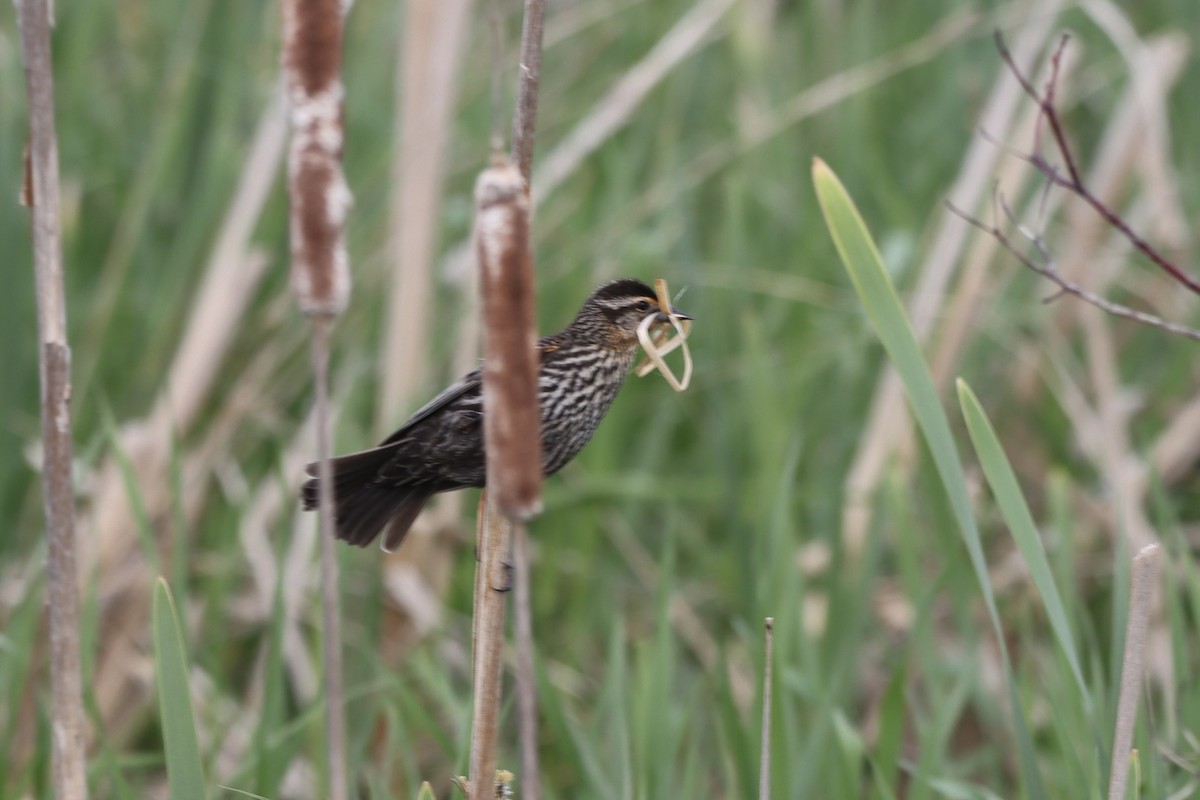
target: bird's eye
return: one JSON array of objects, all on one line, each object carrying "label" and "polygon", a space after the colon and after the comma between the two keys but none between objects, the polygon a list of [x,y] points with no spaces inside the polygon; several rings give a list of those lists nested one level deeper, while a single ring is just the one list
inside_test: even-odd
[{"label": "bird's eye", "polygon": [[641,312],[648,311],[652,307],[650,302],[646,300],[640,300],[635,306],[635,310]]}]

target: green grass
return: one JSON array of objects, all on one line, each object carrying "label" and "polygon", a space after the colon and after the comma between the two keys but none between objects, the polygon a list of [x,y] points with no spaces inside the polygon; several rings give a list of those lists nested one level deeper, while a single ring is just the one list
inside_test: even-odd
[{"label": "green grass", "polygon": [[[826,229],[809,169],[818,155],[835,170],[883,252],[882,267],[907,301],[1000,62],[987,39],[992,17],[930,59],[746,149],[747,126],[773,115],[803,89],[922,37],[960,4],[919,0],[908,3],[781,3],[770,26],[755,27],[749,7],[736,7],[716,40],[681,64],[621,129],[540,207],[536,224],[540,328],[560,327],[596,282],[619,275],[666,277],[695,322],[693,386],[677,396],[657,378],[631,380],[585,453],[546,485],[546,513],[534,523],[533,603],[544,776],[549,798],[757,797],[763,616],[776,617],[772,797],[1104,797],[1124,625],[1129,553],[1113,530],[1118,508],[1063,396],[1068,384],[1093,400],[1084,339],[1071,332],[1055,347],[1046,289],[1007,258],[989,263],[994,288],[974,318],[956,373],[970,390],[924,388],[920,411],[939,426],[938,440],[891,462],[870,499],[866,541],[851,549],[842,535],[846,483],[888,355]],[[111,458],[136,466],[137,451],[115,447],[122,427],[151,413],[259,118],[277,79],[278,7],[224,0],[181,5],[59,4],[55,57],[81,510],[95,503],[96,470]],[[251,241],[270,261],[197,420],[174,441],[159,484],[126,488],[142,510],[128,533],[137,557],[160,565],[179,604],[208,797],[313,797],[322,753],[321,694],[308,694],[300,662],[319,667],[315,567],[260,597],[256,569],[286,568],[294,518],[272,518],[263,562],[252,562],[240,538],[260,489],[277,487],[289,499],[300,479],[279,462],[311,403],[305,328],[287,296],[286,203],[279,180]],[[467,771],[472,523],[468,518],[437,628],[396,663],[380,654],[395,625],[375,551],[342,550],[350,762],[363,798],[415,797],[424,779],[444,798],[450,777]],[[0,542],[0,799],[51,797],[39,478],[29,465],[39,433],[32,277],[25,211],[11,204],[0,220],[9,266],[0,300],[0,517],[8,527]],[[349,22],[346,170],[356,198],[349,239],[355,282],[351,307],[336,329],[335,394],[342,400],[337,449],[361,448],[386,434],[373,419],[402,420],[410,408],[376,409],[379,340],[384,327],[394,62],[403,9],[358,3]],[[1168,553],[1160,617],[1171,673],[1146,694],[1138,729],[1142,797],[1185,796],[1198,762],[1200,577],[1195,558],[1195,477],[1151,480],[1144,510]],[[683,0],[631,4],[587,1],[611,9],[545,53],[538,152],[544,155],[691,5]],[[141,687],[120,728],[106,726],[92,672],[112,639],[114,566],[85,583],[85,682],[97,737],[89,768],[93,798],[142,797],[167,785],[163,728],[147,662],[127,666]],[[1123,324],[1115,328],[1121,381],[1141,403],[1130,421],[1131,451],[1140,458],[1195,390],[1190,346]],[[484,163],[490,124],[487,14],[477,7],[463,69],[439,240],[444,251],[468,235],[473,177]],[[1076,34],[1080,99],[1066,120],[1087,164],[1128,75],[1117,51],[1079,10],[1060,20]],[[0,7],[0,186],[18,187],[24,129],[23,84],[12,4]],[[1200,69],[1190,61],[1169,104],[1174,169],[1187,220],[1200,210],[1200,110],[1187,101]],[[454,377],[449,367],[461,303],[456,288],[440,281],[426,394]],[[1178,0],[1153,0],[1131,12],[1136,33],[1200,30],[1200,6]],[[145,617],[132,632],[150,659],[152,580],[122,590],[143,600]],[[512,707],[505,710],[501,766],[518,766]],[[1036,390],[1020,387],[1018,357],[1037,361]],[[713,647],[708,653],[677,615],[682,602]],[[697,181],[715,147],[737,154]],[[514,42],[517,4],[505,4]],[[928,369],[914,346],[907,367]]]}]

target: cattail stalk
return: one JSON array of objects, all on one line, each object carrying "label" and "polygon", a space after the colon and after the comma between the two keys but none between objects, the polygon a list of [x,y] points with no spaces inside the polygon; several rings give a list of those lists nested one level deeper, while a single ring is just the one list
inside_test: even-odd
[{"label": "cattail stalk", "polygon": [[519,69],[517,101],[513,129],[512,157],[527,185],[530,183],[536,133],[544,23],[544,0],[525,0]]},{"label": "cattail stalk", "polygon": [[517,520],[527,520],[541,511],[542,467],[537,379],[539,367],[534,319],[534,293],[532,259],[529,247],[529,201],[522,176],[505,156],[498,156],[494,165],[481,174],[476,187],[476,233],[485,335],[484,390],[484,433],[489,494],[500,513]]},{"label": "cattail stalk", "polygon": [[290,207],[291,282],[301,309],[313,319],[312,354],[316,398],[321,574],[323,618],[323,645],[329,797],[335,800],[348,798],[337,560],[334,548],[335,529],[328,391],[329,340],[334,319],[348,304],[350,277],[343,227],[352,200],[340,165],[344,139],[341,71],[344,6],[337,0],[285,0],[283,8],[284,36],[284,66],[293,136],[288,159]]},{"label": "cattail stalk", "polygon": [[72,471],[70,352],[67,337],[61,239],[58,163],[50,34],[52,20],[49,0],[18,0],[16,5],[26,79],[30,126],[23,201],[31,210],[31,227],[36,283],[41,366],[40,373],[42,418],[44,507],[48,539],[46,600],[50,646],[52,705],[51,725],[52,779],[55,795],[60,800],[87,800],[85,736],[79,634],[79,603],[75,540],[75,516]]},{"label": "cattail stalk", "polygon": [[540,511],[542,474],[539,411],[537,389],[538,360],[533,314],[533,271],[529,240],[529,199],[524,178],[506,157],[499,155],[477,181],[475,233],[485,325],[484,404],[484,429],[488,487],[479,522],[479,553],[475,593],[474,700],[469,783],[472,800],[489,799],[494,782],[499,715],[505,606],[504,593],[510,586],[508,563],[514,527]]},{"label": "cattail stalk", "polygon": [[[541,800],[542,790],[538,752],[538,708],[533,659],[534,646],[527,526],[517,525],[514,532],[513,567],[515,614],[516,664],[515,668],[519,739],[521,756],[520,784],[522,797],[526,800]],[[544,0],[525,0],[519,68],[517,102],[513,125],[512,156],[529,191],[536,132],[544,24]],[[532,254],[531,234],[527,225],[527,246]]]}]

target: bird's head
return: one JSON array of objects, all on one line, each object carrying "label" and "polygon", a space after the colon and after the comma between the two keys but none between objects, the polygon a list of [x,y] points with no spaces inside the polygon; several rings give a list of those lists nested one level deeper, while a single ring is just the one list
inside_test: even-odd
[{"label": "bird's head", "polygon": [[[668,319],[660,310],[656,294],[653,288],[636,279],[623,279],[606,283],[594,291],[584,304],[572,326],[576,333],[598,338],[608,346],[618,349],[633,349],[637,344],[637,329],[648,316],[657,316],[662,323],[667,323]],[[672,306],[671,312],[680,319],[692,318]]]}]

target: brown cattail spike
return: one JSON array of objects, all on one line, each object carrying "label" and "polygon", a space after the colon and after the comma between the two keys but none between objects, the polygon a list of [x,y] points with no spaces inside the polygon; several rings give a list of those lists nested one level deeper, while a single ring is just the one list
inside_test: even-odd
[{"label": "brown cattail spike", "polygon": [[498,508],[509,517],[525,520],[540,512],[542,471],[538,393],[538,359],[534,318],[534,289],[532,257],[529,242],[529,200],[520,171],[502,155],[477,180],[475,235],[479,264],[485,334],[484,402],[484,429],[488,488]]},{"label": "brown cattail spike", "polygon": [[336,315],[344,309],[349,298],[350,276],[344,237],[344,224],[352,199],[343,174],[341,160],[344,139],[343,120],[343,89],[340,77],[342,45],[342,8],[339,0],[286,0],[284,4],[284,63],[293,132],[288,165],[291,202],[290,246],[292,258],[292,284],[302,310],[310,314]]}]

